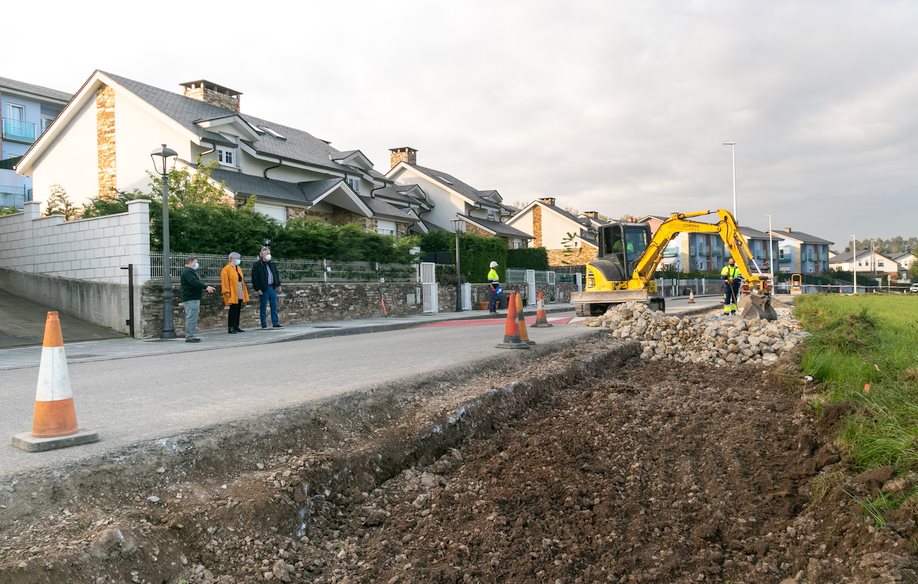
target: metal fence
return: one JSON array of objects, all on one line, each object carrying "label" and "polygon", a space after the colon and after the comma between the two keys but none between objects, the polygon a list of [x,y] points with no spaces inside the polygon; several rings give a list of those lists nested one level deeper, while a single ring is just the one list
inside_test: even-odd
[{"label": "metal fence", "polygon": [[[508,268],[506,271],[506,279],[507,283],[526,283],[526,269],[518,269]],[[557,281],[555,272],[551,271],[535,271],[535,283],[552,285]]]},{"label": "metal fence", "polygon": [[[403,264],[386,264],[371,262],[346,262],[327,260],[280,259],[274,261],[282,283],[323,282],[345,283],[378,282],[403,283],[416,281],[416,266]],[[227,257],[223,255],[203,254],[175,254],[171,256],[171,273],[174,280],[178,278],[187,258],[196,256],[200,265],[198,273],[202,280],[208,283],[216,283],[220,281],[220,272],[227,262]],[[163,257],[161,253],[151,253],[151,279],[161,279],[163,275]],[[241,266],[248,279],[253,264],[259,258],[252,256],[243,256]]]},{"label": "metal fence", "polygon": [[691,290],[695,295],[710,294],[719,294],[722,290],[723,282],[719,279],[689,278],[691,279],[670,279],[665,278],[656,280],[659,293],[665,297],[688,296]]}]

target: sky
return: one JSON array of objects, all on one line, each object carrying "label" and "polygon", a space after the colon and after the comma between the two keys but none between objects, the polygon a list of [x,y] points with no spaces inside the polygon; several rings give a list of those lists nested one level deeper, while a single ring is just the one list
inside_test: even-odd
[{"label": "sky", "polygon": [[723,208],[733,210],[731,140],[735,145],[736,213],[740,223],[759,229],[787,227],[831,240],[840,252],[852,237],[918,236],[918,2],[871,0],[732,0],[714,1],[522,0],[287,2],[91,2],[77,3],[52,1],[40,25],[4,28],[5,59],[0,62],[0,76],[75,93],[96,68],[180,93],[179,83],[204,78],[242,92],[241,111],[307,131],[342,150],[361,149],[382,173],[389,169],[389,148],[407,146],[418,149],[418,164],[445,171],[482,190],[497,189],[508,204],[552,195],[560,206],[617,217]]}]

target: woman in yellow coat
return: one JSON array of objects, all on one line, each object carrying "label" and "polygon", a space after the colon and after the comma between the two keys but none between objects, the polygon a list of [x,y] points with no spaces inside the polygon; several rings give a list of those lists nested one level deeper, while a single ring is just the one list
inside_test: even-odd
[{"label": "woman in yellow coat", "polygon": [[228,263],[221,271],[221,290],[224,303],[229,307],[228,322],[228,333],[233,334],[245,332],[239,327],[242,304],[249,301],[249,297],[245,282],[243,273],[240,267],[241,257],[239,253],[233,252],[228,255]]}]

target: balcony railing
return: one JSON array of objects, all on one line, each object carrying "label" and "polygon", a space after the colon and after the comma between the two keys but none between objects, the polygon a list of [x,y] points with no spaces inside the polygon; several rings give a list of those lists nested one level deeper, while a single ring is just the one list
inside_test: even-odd
[{"label": "balcony railing", "polygon": [[4,117],[2,120],[2,139],[21,142],[32,143],[36,140],[36,124],[34,123]]}]

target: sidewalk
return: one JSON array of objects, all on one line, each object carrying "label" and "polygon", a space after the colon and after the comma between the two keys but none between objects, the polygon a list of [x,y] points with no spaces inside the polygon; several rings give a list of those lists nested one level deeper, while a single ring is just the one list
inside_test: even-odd
[{"label": "sidewalk", "polygon": [[[245,329],[245,333],[229,335],[222,328],[217,331],[199,331],[200,343],[186,343],[184,338],[170,340],[152,339],[143,341],[126,337],[102,340],[67,342],[66,322],[62,323],[68,363],[84,362],[220,349],[310,339],[390,331],[417,327],[430,323],[449,321],[487,319],[504,322],[507,311],[501,310],[498,318],[492,318],[486,311],[447,312],[434,315],[422,314],[396,317],[330,321],[286,325],[279,329]],[[42,347],[38,345],[0,350],[0,371],[39,366]],[[572,304],[552,304],[544,306],[546,313],[571,312],[575,309]],[[523,308],[526,315],[536,315],[536,306]]]}]

